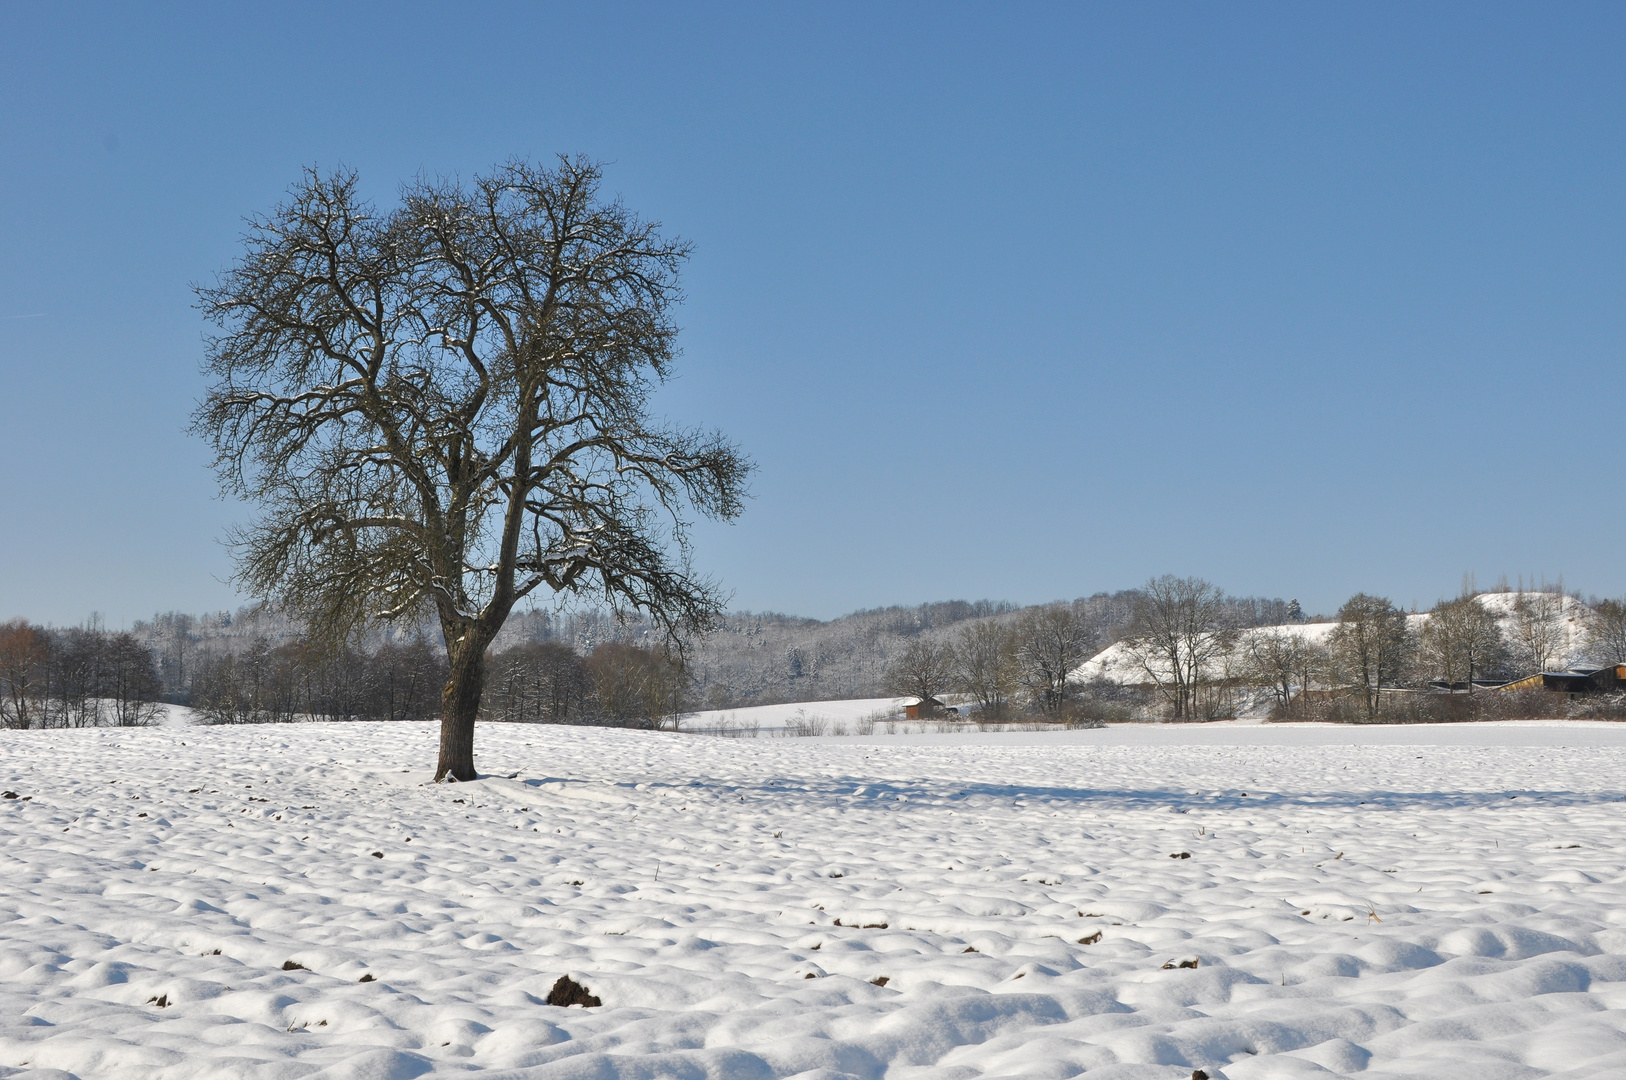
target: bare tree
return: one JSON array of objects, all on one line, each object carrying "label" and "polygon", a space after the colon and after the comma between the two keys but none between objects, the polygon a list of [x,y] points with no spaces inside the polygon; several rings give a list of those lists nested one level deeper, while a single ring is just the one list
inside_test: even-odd
[{"label": "bare tree", "polygon": [[1125,643],[1130,654],[1168,702],[1177,721],[1199,716],[1201,692],[1214,672],[1214,665],[1235,645],[1236,633],[1228,622],[1224,593],[1217,586],[1198,578],[1167,575],[1149,581],[1136,600],[1134,621]]},{"label": "bare tree", "polygon": [[135,628],[155,654],[161,681],[171,693],[184,693],[188,685],[190,673],[188,667],[190,651],[197,641],[193,616],[175,611],[156,614],[151,623],[136,622]]},{"label": "bare tree", "polygon": [[365,652],[348,642],[332,643],[318,639],[299,641],[285,647],[288,678],[295,700],[295,710],[312,720],[347,721],[368,716],[373,705],[375,666]]},{"label": "bare tree", "polygon": [[429,719],[439,714],[439,691],[447,679],[444,655],[438,656],[423,635],[409,641],[382,645],[371,658],[374,673],[370,681],[374,697],[369,715],[382,720],[410,720]]},{"label": "bare tree", "polygon": [[1241,647],[1248,680],[1258,686],[1267,687],[1275,699],[1278,711],[1284,715],[1291,713],[1295,698],[1295,685],[1300,692],[1308,688],[1313,673],[1321,671],[1325,665],[1323,651],[1300,634],[1281,627],[1270,627],[1247,632],[1242,636]]},{"label": "bare tree", "polygon": [[1360,687],[1369,719],[1377,716],[1380,704],[1380,691],[1386,682],[1393,684],[1409,662],[1413,649],[1405,614],[1384,598],[1358,593],[1345,603],[1338,612],[1339,626],[1329,635],[1329,645],[1335,664],[1342,674]]},{"label": "bare tree", "polygon": [[958,633],[953,658],[956,671],[956,685],[977,703],[980,715],[997,720],[1003,715],[1017,689],[1019,672],[1016,635],[1010,627],[990,619],[963,626]]},{"label": "bare tree", "polygon": [[1611,600],[1602,600],[1594,606],[1587,626],[1587,649],[1593,662],[1603,664],[1626,664],[1626,600]]},{"label": "bare tree", "polygon": [[485,700],[492,718],[513,722],[563,723],[581,719],[592,688],[582,658],[566,644],[551,642],[524,642],[494,655],[491,665],[491,676]]},{"label": "bare tree", "polygon": [[298,714],[295,661],[302,647],[294,643],[273,648],[264,638],[254,639],[242,652],[198,655],[194,660],[192,703],[203,722],[214,724],[237,724],[291,722]]},{"label": "bare tree", "polygon": [[144,726],[156,720],[163,707],[158,702],[161,686],[154,654],[127,631],[108,635],[104,643],[105,661],[102,667],[104,681],[101,690],[107,704],[108,717],[114,725],[122,727]]},{"label": "bare tree", "polygon": [[1473,687],[1473,679],[1499,667],[1505,657],[1505,646],[1495,617],[1489,613],[1474,595],[1463,596],[1436,604],[1418,637],[1420,656],[1434,676],[1453,686],[1463,682],[1471,693]]},{"label": "bare tree", "polygon": [[1518,652],[1518,662],[1529,672],[1547,671],[1566,645],[1564,622],[1564,596],[1562,591],[1543,591],[1517,592],[1511,609],[1513,635]]},{"label": "bare tree", "polygon": [[106,680],[106,661],[105,638],[98,617],[93,615],[85,625],[58,632],[52,652],[52,690],[50,704],[54,723],[73,728],[102,726],[107,703],[103,694]]},{"label": "bare tree", "polygon": [[1020,677],[1034,703],[1048,713],[1059,714],[1065,709],[1071,688],[1070,676],[1091,654],[1094,637],[1087,622],[1070,604],[1053,604],[1027,613],[1016,623],[1016,658]]},{"label": "bare tree", "polygon": [[585,659],[584,666],[592,691],[592,706],[594,720],[611,725],[656,728],[686,711],[688,678],[680,662],[662,651],[621,642],[609,642],[599,646]]},{"label": "bare tree", "polygon": [[924,706],[950,688],[956,678],[956,666],[954,652],[948,645],[922,636],[913,638],[888,668],[886,682],[888,689],[901,696],[916,696]]},{"label": "bare tree", "polygon": [[21,619],[15,619],[0,625],[0,721],[7,727],[17,729],[47,726],[44,714],[51,656],[51,638],[43,628],[32,625]]},{"label": "bare tree", "polygon": [[384,214],[360,199],[354,174],[309,172],[271,216],[252,221],[243,258],[200,295],[202,310],[222,331],[210,341],[208,368],[214,379],[193,428],[211,442],[223,487],[260,507],[258,520],[235,534],[239,582],[336,638],[367,622],[435,612],[448,654],[436,779],[474,779],[473,737],[489,646],[518,602],[538,591],[597,596],[617,610],[645,610],[671,637],[712,624],[721,611],[720,593],[688,568],[688,513],[729,520],[740,513],[749,463],[720,434],[663,427],[649,417],[649,398],[674,359],[677,273],[690,248],[598,194],[600,168],[582,160],[561,160],[552,170],[517,160],[464,184],[420,181],[406,187],[399,207]]}]

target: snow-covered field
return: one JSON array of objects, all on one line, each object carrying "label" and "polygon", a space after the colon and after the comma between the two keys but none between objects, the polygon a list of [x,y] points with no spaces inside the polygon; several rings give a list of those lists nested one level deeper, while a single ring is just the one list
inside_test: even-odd
[{"label": "snow-covered field", "polygon": [[791,731],[812,735],[861,733],[869,725],[902,715],[905,705],[917,698],[891,697],[808,702],[701,711],[682,716],[680,726],[684,731],[723,732],[750,736],[779,735]]},{"label": "snow-covered field", "polygon": [[[635,1078],[1042,1077],[1395,1077],[1626,1077],[1626,726],[1557,724],[1361,729],[1215,726],[901,738],[740,740],[574,728],[483,726],[479,763],[500,778],[453,786],[425,786],[435,733],[427,724],[0,733],[0,850],[0,1077],[390,1079],[423,1076]],[[603,999],[600,1008],[551,1008],[542,1001],[564,973]]]}]

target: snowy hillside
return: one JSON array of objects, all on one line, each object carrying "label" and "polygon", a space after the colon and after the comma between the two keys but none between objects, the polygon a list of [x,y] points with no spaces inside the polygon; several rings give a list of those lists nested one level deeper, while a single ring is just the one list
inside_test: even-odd
[{"label": "snowy hillside", "polygon": [[[1586,628],[1589,609],[1582,603],[1567,595],[1557,594],[1552,597],[1558,604],[1555,623],[1559,631],[1560,643],[1553,667],[1561,670],[1588,662],[1585,647]],[[1516,640],[1514,608],[1521,594],[1514,592],[1481,593],[1477,598],[1481,605],[1497,617],[1505,639],[1512,645]]]},{"label": "snowy hillside", "polygon": [[[1099,680],[1127,685],[1143,684],[1151,680],[1147,672],[1126,643],[1120,641],[1097,654],[1074,670],[1071,681],[1082,683]],[[1561,642],[1557,651],[1555,666],[1561,669],[1586,662],[1585,633],[1586,606],[1572,597],[1557,595],[1554,599],[1558,607],[1556,622]],[[1323,646],[1338,625],[1335,621],[1251,628],[1242,631],[1232,658],[1239,662],[1249,636],[1274,633],[1289,634]],[[1514,607],[1519,593],[1483,593],[1476,598],[1497,619],[1504,638],[1511,646],[1515,646]],[[1408,626],[1413,634],[1420,632],[1430,618],[1424,613],[1407,615]],[[1158,669],[1165,682],[1170,677],[1165,669]]]},{"label": "snowy hillside", "polygon": [[[1597,1077],[1626,1075],[1626,859],[1618,845],[1626,726],[1516,723],[1423,728],[1125,727],[1051,735],[742,740],[584,728],[502,725],[481,728],[482,764],[500,778],[436,787],[415,764],[433,760],[433,724],[5,732],[0,752],[0,952],[0,1078],[405,1080],[412,1077],[883,1080],[1024,1076],[1246,1080],[1359,1075],[1374,1078]],[[543,1003],[566,974],[603,1002],[592,1009]]]},{"label": "snowy hillside", "polygon": [[[1143,664],[1126,642],[1120,641],[1110,646],[1075,669],[1069,679],[1076,683],[1100,681],[1129,685],[1138,685],[1151,680]],[[1338,623],[1309,623],[1259,628],[1243,632],[1244,634],[1278,632],[1287,633],[1318,644],[1324,644]],[[1165,682],[1171,677],[1166,665],[1158,665],[1154,659],[1153,666]]]}]

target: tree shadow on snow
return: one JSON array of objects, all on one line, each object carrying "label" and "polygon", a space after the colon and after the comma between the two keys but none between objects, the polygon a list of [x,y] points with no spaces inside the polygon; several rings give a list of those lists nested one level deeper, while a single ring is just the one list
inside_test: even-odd
[{"label": "tree shadow on snow", "polygon": [[1264,813],[1291,809],[1408,810],[1561,808],[1626,802],[1626,791],[1511,790],[1494,792],[1377,790],[1320,792],[1287,792],[1238,789],[1233,790],[1145,789],[1011,785],[979,783],[950,784],[852,778],[788,779],[741,785],[697,781],[671,787],[693,794],[729,800],[798,799],[816,803],[871,807],[920,805],[964,809],[1086,805],[1110,810],[1184,812],[1195,810],[1251,810]]}]

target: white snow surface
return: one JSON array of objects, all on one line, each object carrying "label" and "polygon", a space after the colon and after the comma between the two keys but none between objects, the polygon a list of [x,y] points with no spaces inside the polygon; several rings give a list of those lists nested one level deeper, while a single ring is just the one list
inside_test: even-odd
[{"label": "white snow surface", "polygon": [[[481,725],[476,749],[493,777],[462,785],[426,784],[437,732],[428,723],[0,732],[0,844],[0,1079],[92,1078],[381,1080],[473,1074],[491,1078],[1118,1078],[1425,1077],[1433,1078],[1626,1077],[1626,853],[1620,851],[1626,724],[1510,723],[1418,728],[1142,726],[1059,733],[751,740],[584,728]],[[599,1008],[546,1006],[542,1000],[565,973],[603,999]]]},{"label": "white snow surface", "polygon": [[792,703],[713,710],[705,710],[683,715],[680,721],[681,728],[690,731],[714,729],[721,727],[751,727],[763,733],[778,732],[797,724],[805,725],[822,721],[831,732],[837,724],[850,728],[859,721],[902,715],[905,705],[919,700],[912,697],[887,697]]}]

